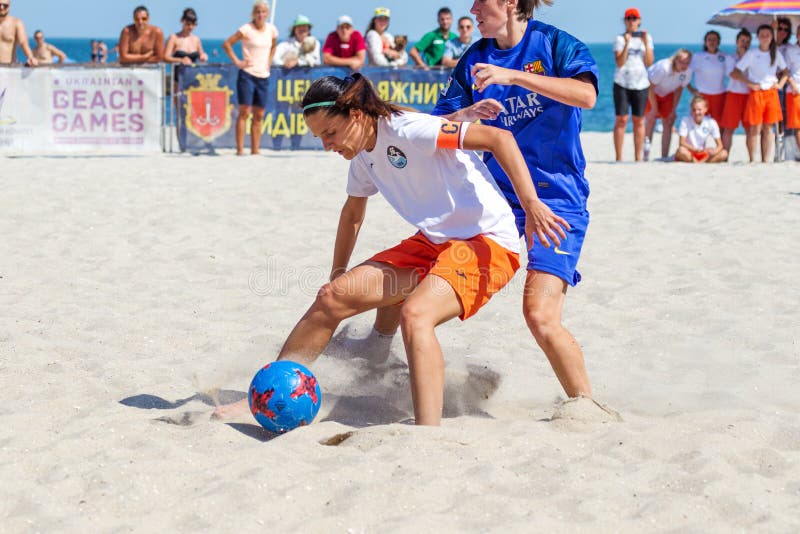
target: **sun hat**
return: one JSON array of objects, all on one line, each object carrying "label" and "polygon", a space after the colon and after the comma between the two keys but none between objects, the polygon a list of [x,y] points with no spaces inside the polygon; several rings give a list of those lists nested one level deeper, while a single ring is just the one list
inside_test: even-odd
[{"label": "sun hat", "polygon": [[312,26],[310,19],[304,15],[299,14],[295,19],[292,25],[292,29],[293,28],[297,26],[305,25]]},{"label": "sun hat", "polygon": [[375,9],[374,13],[374,17],[384,17],[389,18],[390,16],[390,10],[387,8],[383,7],[379,7]]},{"label": "sun hat", "polygon": [[633,17],[637,18],[641,18],[641,14],[637,8],[630,8],[625,11],[624,18]]},{"label": "sun hat", "polygon": [[348,24],[353,27],[353,21],[351,17],[347,15],[341,15],[337,20],[337,27],[338,27],[344,24]]}]

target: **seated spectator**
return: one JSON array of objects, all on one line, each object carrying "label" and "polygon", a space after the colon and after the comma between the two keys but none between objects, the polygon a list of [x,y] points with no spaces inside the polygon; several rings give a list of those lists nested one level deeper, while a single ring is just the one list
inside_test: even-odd
[{"label": "seated spectator", "polygon": [[[711,116],[707,115],[708,105],[704,97],[697,96],[692,99],[691,106],[691,115],[682,118],[678,129],[679,145],[675,158],[676,161],[692,163],[717,163],[727,160],[728,152],[724,149],[718,124]],[[714,140],[715,147],[707,148],[708,139]]]},{"label": "seated spectator", "polygon": [[189,65],[199,62],[206,62],[208,58],[207,54],[204,52],[200,38],[192,33],[198,22],[197,14],[193,8],[186,8],[183,13],[181,20],[182,28],[180,32],[170,35],[167,41],[164,60],[170,63],[180,63]]},{"label": "seated spectator", "polygon": [[459,36],[449,30],[452,23],[452,13],[449,8],[443,7],[438,12],[437,16],[439,27],[423,36],[411,49],[409,55],[413,59],[417,66],[427,69],[431,66],[436,66],[441,65],[446,42]]},{"label": "seated spectator", "polygon": [[358,70],[364,65],[366,57],[366,43],[362,35],[353,28],[353,22],[351,17],[344,15],[337,20],[337,29],[328,35],[323,47],[323,63],[327,65],[348,67],[353,70]]},{"label": "seated spectator", "polygon": [[124,64],[160,63],[164,58],[164,43],[163,30],[149,23],[149,12],[145,6],[139,6],[134,9],[133,15],[134,23],[125,27],[120,34],[119,49],[119,63]]},{"label": "seated spectator", "polygon": [[446,44],[442,59],[442,65],[451,68],[456,66],[460,57],[469,47],[473,41],[473,30],[474,26],[471,17],[465,16],[458,19],[458,28],[459,36],[455,39],[448,40]]},{"label": "seated spectator", "polygon": [[293,68],[297,66],[306,67],[312,67],[320,65],[321,61],[320,54],[320,43],[315,37],[311,36],[312,23],[305,15],[298,15],[291,26],[288,40],[278,43],[273,61],[273,65],[288,68]]},{"label": "seated spectator", "polygon": [[53,57],[55,56],[62,65],[66,59],[66,54],[55,46],[45,42],[42,30],[36,30],[34,34],[35,47],[33,53],[40,65],[53,64],[54,62]]},{"label": "seated spectator", "polygon": [[367,31],[365,36],[370,64],[374,66],[401,66],[407,64],[409,58],[404,48],[397,48],[394,36],[387,31],[390,23],[390,9],[380,7],[375,9],[374,14],[368,26]]},{"label": "seated spectator", "polygon": [[[682,48],[670,57],[658,61],[648,68],[648,76],[650,84],[645,120],[646,138],[646,146],[650,145],[656,121],[661,118],[663,127],[662,138],[662,158],[668,158],[672,133],[672,129],[676,119],[676,112],[683,89],[689,84],[692,77],[692,72],[690,68],[692,53]],[[648,159],[647,148],[644,160]]]}]

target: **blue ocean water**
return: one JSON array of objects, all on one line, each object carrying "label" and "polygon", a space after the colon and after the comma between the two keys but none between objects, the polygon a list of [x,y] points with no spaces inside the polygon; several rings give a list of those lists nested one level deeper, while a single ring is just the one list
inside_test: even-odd
[{"label": "blue ocean water", "polygon": [[[588,45],[598,65],[600,76],[600,94],[595,108],[584,112],[583,131],[609,132],[613,129],[614,119],[614,111],[612,94],[613,78],[615,63],[613,54],[612,43],[594,43]],[[76,62],[90,62],[90,39],[68,39],[52,38],[47,40],[65,52],[70,60]],[[228,63],[229,61],[222,49],[222,40],[207,39],[202,42],[206,51],[209,55],[209,61],[216,63]],[[679,44],[661,45],[656,43],[656,60],[672,55],[676,49],[683,47],[693,51],[701,50],[700,44],[683,45]],[[686,91],[680,103],[678,116],[688,113],[689,98]],[[116,42],[117,38],[104,38],[110,49]],[[117,56],[111,55],[110,60],[115,60]],[[726,50],[723,46],[723,51],[732,52],[732,50]]]}]

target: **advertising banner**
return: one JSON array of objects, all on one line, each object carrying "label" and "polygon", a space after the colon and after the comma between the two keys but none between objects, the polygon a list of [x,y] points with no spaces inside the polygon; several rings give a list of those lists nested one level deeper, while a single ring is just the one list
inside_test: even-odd
[{"label": "advertising banner", "polygon": [[[178,89],[177,98],[179,144],[182,151],[212,151],[216,148],[235,148],[235,126],[238,115],[236,84],[239,69],[232,65],[208,65],[204,66],[178,66],[176,72]],[[269,94],[262,126],[261,147],[276,149],[322,149],[322,144],[308,130],[303,118],[300,104],[306,91],[315,79],[329,75],[344,77],[350,73],[349,69],[329,67],[287,69],[273,68],[271,73]],[[449,71],[381,68],[365,68],[360,72],[372,81],[381,97],[399,105],[427,112],[432,110],[449,75]],[[250,120],[248,118],[245,145],[249,147]]]},{"label": "advertising banner", "polygon": [[161,123],[163,90],[161,68],[67,68],[0,68],[0,154],[49,154],[80,153],[123,154],[161,151]]}]

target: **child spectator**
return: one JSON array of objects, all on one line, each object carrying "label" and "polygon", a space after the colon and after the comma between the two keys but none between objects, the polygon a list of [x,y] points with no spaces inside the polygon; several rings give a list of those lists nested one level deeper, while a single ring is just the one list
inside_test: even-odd
[{"label": "child spectator", "polygon": [[[683,117],[678,128],[679,146],[675,156],[676,161],[692,163],[718,163],[726,160],[728,155],[723,146],[719,127],[717,123],[708,113],[708,104],[703,96],[695,96],[691,102],[691,115]],[[707,145],[710,138],[714,141],[715,147],[708,149]]]}]

